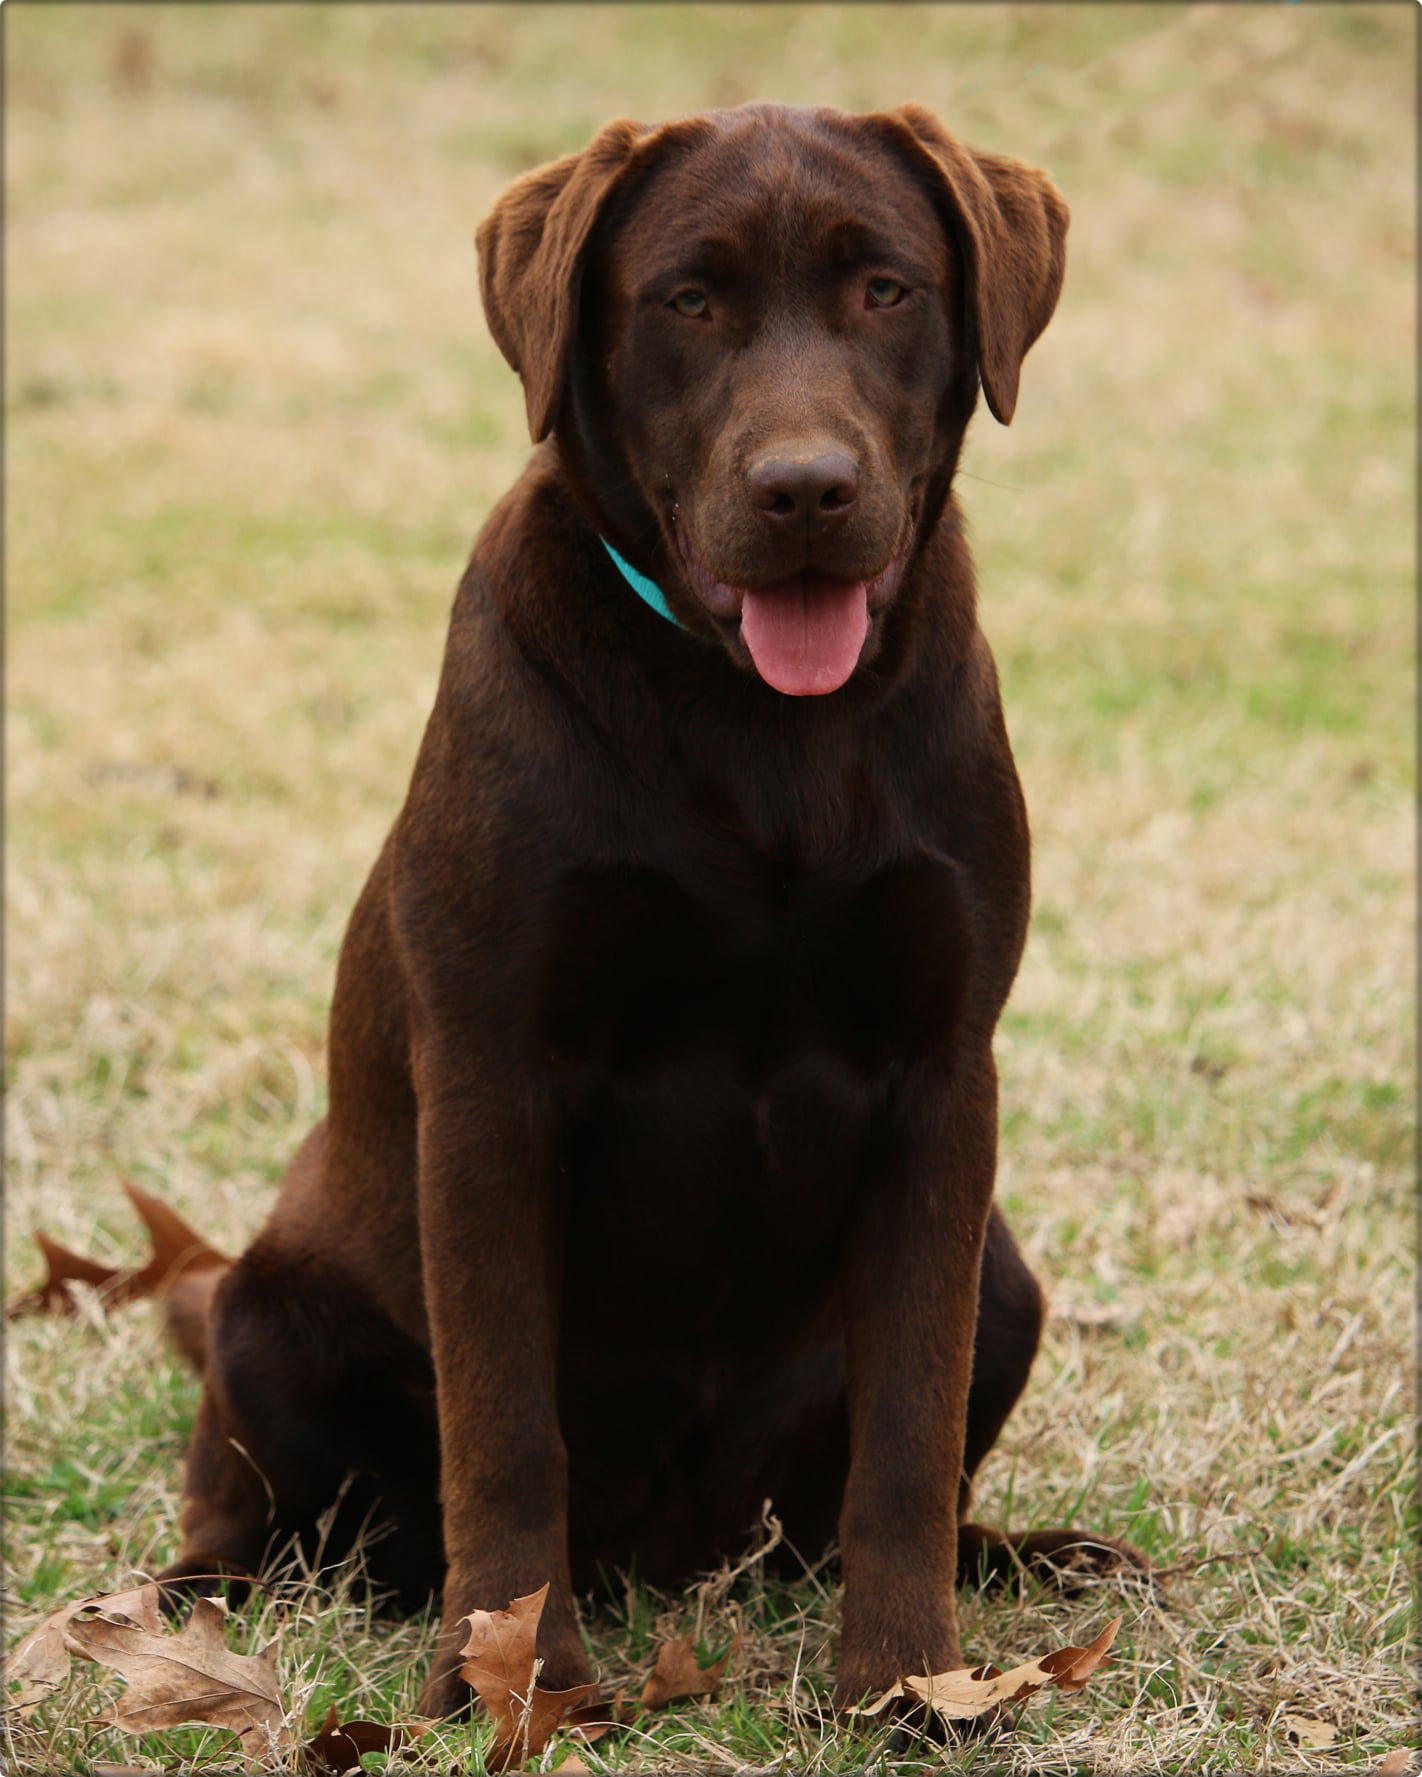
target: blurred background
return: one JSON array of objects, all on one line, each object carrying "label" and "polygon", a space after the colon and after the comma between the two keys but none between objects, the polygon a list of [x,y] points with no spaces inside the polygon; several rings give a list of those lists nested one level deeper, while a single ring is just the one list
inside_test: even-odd
[{"label": "blurred background", "polygon": [[[504,183],[625,113],[649,121],[760,97],[872,110],[916,99],[968,142],[1046,166],[1073,208],[1068,275],[1059,314],[1029,357],[1011,431],[979,410],[959,481],[1036,838],[1036,921],[1003,1032],[1003,1194],[1056,1307],[1043,1368],[983,1482],[1043,1521],[1085,1516],[1190,1571],[1171,1627],[1142,1618],[1118,1674],[1111,1757],[1284,1754],[1289,1711],[1324,1720],[1321,1762],[1369,1757],[1410,1714],[1405,1670],[1413,1123],[1416,9],[1394,5],[523,6],[11,6],[5,9],[7,536],[7,1273],[12,1290],[34,1281],[33,1225],[118,1264],[141,1252],[118,1178],[158,1191],[230,1251],[259,1225],[285,1159],[324,1100],[324,1016],[345,917],[401,799],[436,680],[448,604],[474,533],[527,454],[522,397],[479,314],[472,231]],[[193,1392],[139,1308],[108,1322],[16,1321],[9,1340],[12,1602],[21,1617],[167,1553]]]}]

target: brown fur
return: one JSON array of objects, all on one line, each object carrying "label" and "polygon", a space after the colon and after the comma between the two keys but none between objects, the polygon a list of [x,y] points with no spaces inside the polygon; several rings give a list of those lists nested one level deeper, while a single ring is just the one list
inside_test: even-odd
[{"label": "brown fur", "polygon": [[[356,907],[341,956],[332,1016],[329,1114],[298,1152],[270,1221],[218,1290],[175,1578],[261,1566],[292,1536],[336,1554],[372,1515],[389,1527],[368,1553],[371,1578],[413,1606],[442,1582],[446,1628],[426,1702],[459,1707],[458,1618],[552,1583],[539,1637],[546,1686],[587,1678],[574,1592],[622,1566],[663,1582],[694,1574],[740,1544],[768,1496],[805,1555],[840,1536],[845,1586],[838,1696],[848,1702],[900,1675],[958,1664],[954,1579],[1058,1552],[1071,1531],[1015,1539],[965,1524],[971,1479],[1025,1383],[1040,1332],[1041,1296],[992,1200],[997,1130],[992,1032],[1017,968],[1029,911],[1027,827],[951,480],[980,381],[1000,420],[1013,414],[1022,356],[1050,318],[1063,276],[1066,209],[1043,174],[1000,156],[972,154],[918,108],[872,117],[756,106],[649,129],[626,121],[511,187],[479,232],[484,300],[492,334],[524,382],[536,453],[479,538],[454,608],[442,678],[405,807]],[[856,671],[833,696],[782,697],[751,670],[733,589],[799,573],[869,581],[898,553]],[[646,610],[607,559],[598,530],[662,586],[684,629]],[[893,276],[909,291],[895,307],[871,307],[864,280]],[[711,297],[706,318],[670,306],[689,284]]]}]

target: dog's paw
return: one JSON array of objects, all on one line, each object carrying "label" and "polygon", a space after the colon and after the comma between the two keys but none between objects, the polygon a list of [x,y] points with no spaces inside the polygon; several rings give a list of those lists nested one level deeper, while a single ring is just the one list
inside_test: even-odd
[{"label": "dog's paw", "polygon": [[987,1590],[1035,1581],[1070,1597],[1107,1584],[1159,1594],[1163,1589],[1147,1557],[1129,1542],[1074,1528],[1057,1528],[1013,1534],[974,1524],[959,1526],[959,1581]]},{"label": "dog's paw", "polygon": [[1026,1534],[1017,1545],[1020,1558],[1032,1576],[1068,1596],[1075,1596],[1102,1584],[1159,1591],[1161,1586],[1146,1555],[1129,1542],[1075,1529],[1057,1529]]}]

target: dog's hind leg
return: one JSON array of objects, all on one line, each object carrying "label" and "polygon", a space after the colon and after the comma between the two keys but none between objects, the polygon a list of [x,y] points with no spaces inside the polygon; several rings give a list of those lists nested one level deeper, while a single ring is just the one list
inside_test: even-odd
[{"label": "dog's hind leg", "polygon": [[999,1210],[993,1208],[984,1249],[962,1482],[960,1487],[957,1567],[959,1584],[999,1585],[1031,1577],[1070,1593],[1085,1589],[1098,1579],[1112,1575],[1140,1580],[1149,1575],[1149,1561],[1129,1543],[1069,1527],[1009,1533],[967,1520],[973,1474],[992,1446],[1026,1385],[1039,1342],[1045,1313],[1042,1293]]},{"label": "dog's hind leg", "polygon": [[971,1477],[993,1445],[1027,1383],[1046,1314],[1041,1289],[1028,1267],[1000,1211],[994,1206],[989,1219],[983,1251],[973,1366],[969,1393],[960,1512],[967,1507]]},{"label": "dog's hind leg", "polygon": [[213,1303],[206,1388],[186,1467],[182,1550],[160,1579],[169,1593],[214,1589],[223,1573],[258,1575],[295,1540],[306,1559],[330,1568],[346,1558],[363,1528],[381,1525],[364,1563],[371,1586],[392,1589],[404,1608],[416,1607],[439,1584],[443,1566],[437,1501],[438,1443],[430,1362],[421,1347],[389,1322],[356,1287],[328,1270],[272,1251],[261,1238],[222,1282]]}]

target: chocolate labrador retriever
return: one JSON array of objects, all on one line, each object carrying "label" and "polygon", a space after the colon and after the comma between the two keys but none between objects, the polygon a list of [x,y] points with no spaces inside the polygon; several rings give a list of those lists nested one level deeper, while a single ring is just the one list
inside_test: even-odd
[{"label": "chocolate labrador retriever", "polygon": [[655,127],[615,121],[584,150],[518,180],[478,232],[483,296],[492,335],[523,382],[536,452],[483,530],[455,601],[441,681],[406,803],[352,915],[330,1023],[330,1111],[298,1152],[268,1224],[216,1290],[175,1582],[263,1567],[293,1537],[332,1561],[366,1528],[371,1579],[416,1606],[442,1581],[445,1631],[425,1699],[432,1713],[460,1707],[459,1618],[552,1583],[539,1634],[548,1687],[589,1678],[574,1595],[615,1568],[664,1582],[696,1574],[738,1547],[770,1498],[797,1550],[818,1552],[838,1533],[845,1581],[837,1698],[847,1704],[903,1675],[959,1665],[954,1579],[1065,1555],[1100,1564],[1138,1560],[1126,1546],[1060,1529],[1010,1538],[966,1521],[971,1480],[1026,1382],[1043,1317],[1039,1291],[993,1202],[997,1107],[992,1035],[1019,961],[1029,911],[1028,829],[951,482],[980,385],[997,420],[1012,419],[1023,356],[1051,317],[1063,276],[1067,210],[1046,176],[1007,157],[970,152],[920,108],[869,116],[756,104]]}]

